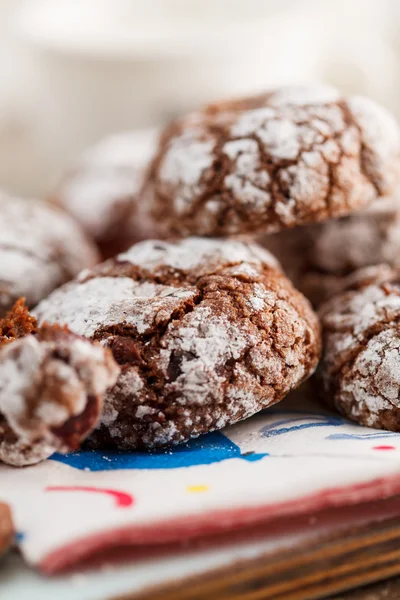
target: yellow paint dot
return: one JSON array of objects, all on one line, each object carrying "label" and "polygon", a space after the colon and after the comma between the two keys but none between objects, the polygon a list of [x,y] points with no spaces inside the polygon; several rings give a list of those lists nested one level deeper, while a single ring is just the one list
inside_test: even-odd
[{"label": "yellow paint dot", "polygon": [[202,493],[208,491],[209,487],[206,485],[191,485],[187,486],[187,491],[193,493]]}]

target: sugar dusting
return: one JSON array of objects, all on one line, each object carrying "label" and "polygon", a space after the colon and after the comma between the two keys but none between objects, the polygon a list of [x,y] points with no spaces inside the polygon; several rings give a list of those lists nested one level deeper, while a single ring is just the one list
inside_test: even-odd
[{"label": "sugar dusting", "polygon": [[[40,369],[45,353],[44,349],[33,336],[29,336],[25,340],[17,341],[12,345],[7,346],[2,349],[0,353],[0,413],[6,415],[13,428],[18,428],[18,420],[22,414],[27,412],[26,400],[25,396]],[[20,351],[16,353],[15,347],[19,347]]]},{"label": "sugar dusting", "polygon": [[222,151],[232,159],[236,161],[236,171],[225,177],[225,186],[233,193],[235,197],[239,197],[243,203],[249,203],[263,210],[270,202],[270,194],[265,191],[270,181],[268,171],[261,169],[260,157],[257,142],[251,139],[243,139],[229,142],[224,145]]},{"label": "sugar dusting", "polygon": [[[329,191],[329,164],[336,165],[342,151],[340,139],[337,134],[345,131],[346,126],[338,106],[324,106],[301,108],[289,104],[273,109],[269,107],[243,112],[232,127],[231,136],[252,136],[258,139],[264,154],[270,157],[273,162],[284,160],[296,162],[280,169],[278,177],[281,183],[289,192],[288,197],[282,198],[274,203],[276,213],[286,226],[294,226],[299,211],[312,204],[313,210],[324,209],[327,195]],[[225,178],[225,186],[230,187],[232,179],[247,182],[246,177],[255,179],[254,171],[258,177],[256,181],[264,195],[264,209],[272,202],[271,183],[269,176],[262,179],[262,161],[258,144],[252,139],[252,161],[237,161],[235,171]],[[235,199],[239,202],[245,204],[251,199],[254,211],[259,206],[258,195],[253,193],[247,199],[237,184],[234,191]],[[226,143],[225,147],[233,143],[238,145],[247,139]],[[335,132],[335,139],[325,140]]]},{"label": "sugar dusting", "polygon": [[167,140],[154,178],[147,182],[145,196],[151,199],[152,208],[164,218],[169,205],[172,226],[177,233],[197,232],[206,235],[247,232],[249,216],[253,221],[252,228],[268,232],[345,214],[367,205],[378,196],[394,191],[400,170],[400,133],[392,117],[370,100],[357,97],[344,97],[332,87],[315,85],[281,88],[261,97],[258,108],[238,108],[232,111],[222,103],[220,109],[190,115],[179,122],[178,131]]},{"label": "sugar dusting", "polygon": [[[62,437],[59,437],[54,429],[61,426],[71,418],[83,413],[89,397],[101,396],[116,380],[119,370],[112,359],[100,345],[95,345],[67,333],[63,334],[56,333],[54,339],[41,340],[31,335],[27,336],[1,348],[0,355],[0,415],[6,422],[6,427],[12,431],[17,440],[8,441],[6,437],[0,444],[0,458],[10,464],[32,464],[48,457],[56,450],[66,450]],[[94,425],[93,416],[87,424],[87,434]]]},{"label": "sugar dusting", "polygon": [[0,278],[3,282],[0,297],[0,304],[7,308],[18,296],[25,296],[29,304],[36,303],[67,279],[75,276],[84,267],[91,266],[97,262],[97,254],[94,248],[86,239],[79,228],[69,216],[47,204],[36,200],[29,201],[7,196],[0,195]]},{"label": "sugar dusting", "polygon": [[[315,361],[305,366],[306,355],[310,345],[318,345],[316,324],[308,306],[292,291],[273,257],[259,246],[233,240],[190,238],[175,243],[152,240],[140,243],[110,262],[55,292],[35,310],[39,320],[58,321],[87,336],[100,336],[104,345],[124,347],[123,337],[127,340],[122,371],[117,383],[107,396],[102,418],[102,426],[94,437],[104,431],[122,448],[136,448],[140,443],[148,447],[177,443],[248,415],[276,401],[313,369]],[[132,270],[134,279],[117,274],[130,272],[129,263],[140,268]],[[123,333],[113,330],[114,326],[120,326]],[[132,365],[128,362],[132,352]]]},{"label": "sugar dusting", "polygon": [[166,387],[168,392],[179,391],[179,401],[183,404],[201,404],[211,397],[218,397],[224,378],[218,375],[218,368],[224,365],[229,359],[238,360],[242,352],[248,345],[252,345],[260,334],[252,334],[221,316],[214,315],[210,307],[204,307],[200,306],[192,313],[184,318],[177,328],[172,328],[165,337],[163,341],[163,347],[160,352],[160,367],[166,372],[175,352],[182,356],[180,367],[181,375],[172,383],[168,383]]},{"label": "sugar dusting", "polygon": [[178,214],[185,211],[193,196],[199,196],[202,190],[201,178],[204,171],[212,166],[214,159],[213,151],[215,144],[214,140],[201,139],[198,134],[198,130],[194,129],[186,132],[181,136],[174,139],[170,143],[168,151],[160,167],[160,177],[165,187],[177,187],[179,191],[174,200],[175,206]]},{"label": "sugar dusting", "polygon": [[264,264],[276,267],[278,266],[276,259],[267,251],[257,244],[240,242],[235,240],[228,240],[194,237],[190,237],[176,244],[154,240],[148,240],[134,245],[126,252],[116,257],[119,262],[127,261],[148,270],[156,270],[164,266],[183,271],[195,270],[204,266],[206,270],[211,265],[237,263],[248,263],[247,266]]},{"label": "sugar dusting", "polygon": [[72,283],[56,291],[47,299],[40,303],[33,312],[39,321],[44,321],[68,325],[73,332],[88,337],[93,336],[98,329],[115,325],[125,324],[133,326],[140,334],[149,329],[155,322],[167,321],[172,313],[183,303],[196,295],[196,290],[190,287],[185,289],[155,284],[148,282],[139,283],[127,277],[116,278],[110,277],[97,277],[81,283]]},{"label": "sugar dusting", "polygon": [[371,158],[374,162],[374,168],[377,169],[387,161],[392,160],[399,153],[400,139],[400,134],[398,126],[393,116],[384,108],[378,105],[367,97],[355,96],[348,99],[348,105],[362,131],[364,142],[372,154]]},{"label": "sugar dusting", "polygon": [[400,409],[399,393],[400,385],[400,338],[398,332],[394,329],[389,329],[378,334],[371,339],[357,357],[351,372],[351,376],[345,378],[341,386],[341,392],[355,399],[352,405],[352,414],[354,418],[361,417],[367,412],[367,425],[380,427],[380,412],[384,410]]},{"label": "sugar dusting", "polygon": [[[345,292],[336,296],[322,307],[320,313],[325,332],[325,356],[321,373],[327,390],[334,380],[339,387],[335,397],[336,405],[356,420],[371,426],[383,427],[380,421],[382,411],[389,411],[400,408],[399,396],[400,384],[400,363],[399,359],[400,339],[397,322],[400,317],[400,296],[395,287],[391,292],[379,284],[374,283],[359,290]],[[345,358],[355,349],[359,349],[352,362]]]}]

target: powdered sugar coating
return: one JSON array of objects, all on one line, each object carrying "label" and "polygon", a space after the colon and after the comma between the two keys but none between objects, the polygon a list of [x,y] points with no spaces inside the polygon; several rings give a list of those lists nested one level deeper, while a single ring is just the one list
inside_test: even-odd
[{"label": "powdered sugar coating", "polygon": [[142,132],[130,132],[115,134],[102,140],[96,145],[88,150],[65,175],[53,195],[56,203],[60,205],[76,219],[89,234],[93,238],[100,244],[114,244],[117,251],[129,246],[136,238],[140,239],[145,233],[142,228],[152,227],[145,224],[143,218],[138,218],[136,202],[136,196],[142,184],[145,171],[155,151],[158,134],[156,130],[146,130]]},{"label": "powdered sugar coating", "polygon": [[[126,324],[135,328],[139,334],[143,334],[152,326],[155,317],[168,319],[181,302],[194,297],[196,293],[194,289],[182,289],[146,282],[138,282],[128,277],[100,277],[84,281],[78,286],[73,282],[68,286],[56,290],[49,298],[42,301],[34,313],[38,316],[46,315],[46,320],[51,323],[61,322],[68,325],[72,332],[91,338],[101,328],[107,328],[120,324],[122,319]],[[69,288],[73,293],[68,293]]]},{"label": "powdered sugar coating", "polygon": [[205,189],[200,183],[201,176],[204,171],[212,166],[214,158],[214,150],[215,142],[212,140],[203,140],[198,138],[195,131],[188,131],[178,138],[171,141],[171,151],[166,157],[161,166],[160,175],[172,189],[178,184],[181,189],[180,194],[176,197],[175,202],[178,213],[184,212],[188,204],[190,205],[193,195],[200,195]]},{"label": "powdered sugar coating", "polygon": [[387,268],[381,269],[377,268],[375,274],[376,282],[371,281],[371,269],[353,278],[353,286],[321,307],[320,314],[324,333],[325,349],[319,372],[326,399],[347,416],[365,425],[400,431],[400,405],[399,401],[400,379],[400,363],[399,359],[400,341],[400,290],[398,280],[399,273],[395,269],[388,274]]},{"label": "powdered sugar coating", "polygon": [[[233,194],[241,197],[244,203],[248,202],[253,205],[255,210],[263,211],[265,205],[270,203],[270,196],[269,192],[265,191],[270,181],[270,177],[267,171],[261,169],[261,165],[257,141],[250,139],[233,140],[224,145],[223,151],[230,159],[236,161],[236,171],[226,176],[225,180],[225,184],[228,190]],[[214,204],[217,201],[213,199]]]},{"label": "powdered sugar coating", "polygon": [[[115,383],[119,370],[110,353],[99,345],[62,330],[52,331],[49,327],[44,337],[29,335],[1,348],[0,353],[0,461],[17,466],[32,464],[46,458],[56,451],[68,451],[77,439],[83,439],[95,426],[100,415],[104,391]],[[80,423],[68,430],[67,424],[80,417]]]},{"label": "powdered sugar coating", "polygon": [[119,255],[117,261],[122,262],[127,261],[146,270],[157,270],[163,267],[184,271],[194,271],[198,274],[206,272],[222,263],[243,263],[249,266],[254,264],[259,266],[263,264],[278,268],[278,263],[273,255],[258,245],[234,240],[224,240],[208,238],[191,237],[183,240],[178,244],[170,243],[157,240],[148,240],[132,246],[128,251]]},{"label": "powdered sugar coating", "polygon": [[[278,401],[313,372],[319,352],[319,331],[316,319],[305,299],[293,289],[271,256],[256,245],[234,241],[191,238],[174,244],[156,241],[144,242],[133,247],[129,252],[86,273],[78,280],[58,290],[38,306],[36,313],[40,320],[57,321],[68,325],[75,331],[99,340],[112,350],[122,370],[119,379],[107,396],[100,429],[92,435],[92,444],[98,447],[106,445],[122,448],[154,447],[178,443],[246,417],[258,410]],[[74,304],[77,297],[81,313],[78,321]]]},{"label": "powdered sugar coating", "polygon": [[389,171],[386,175],[388,179],[381,173],[381,166],[390,162],[395,154],[398,153],[399,143],[399,136],[398,127],[394,124],[392,115],[388,111],[371,100],[360,96],[349,97],[348,104],[349,108],[363,133],[364,148],[363,151],[363,158],[372,177],[377,183],[382,195],[391,193],[398,184],[398,178],[395,173]]},{"label": "powdered sugar coating", "polygon": [[77,224],[67,215],[43,202],[31,200],[24,200],[0,194],[0,313],[4,313],[21,296],[25,297],[29,305],[34,305],[54,289],[78,274],[81,269],[94,265],[98,259],[97,251],[82,232]]},{"label": "powdered sugar coating", "polygon": [[158,152],[144,186],[141,200],[150,210],[152,215],[167,231],[180,234],[216,235],[275,231],[350,213],[369,204],[379,196],[393,192],[400,180],[400,133],[394,119],[382,108],[367,99],[359,97],[344,98],[330,86],[302,86],[275,90],[262,96],[211,106],[198,113],[193,113],[170,125],[162,137]]},{"label": "powdered sugar coating", "polygon": [[341,289],[347,276],[354,271],[367,266],[386,263],[395,267],[400,264],[400,199],[396,197],[379,200],[365,210],[350,216],[271,235],[262,237],[260,242],[280,260],[285,271],[300,290],[317,306]]}]

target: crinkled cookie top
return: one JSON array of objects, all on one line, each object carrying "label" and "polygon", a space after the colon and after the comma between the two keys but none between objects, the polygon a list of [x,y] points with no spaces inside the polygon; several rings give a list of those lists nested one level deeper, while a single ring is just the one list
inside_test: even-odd
[{"label": "crinkled cookie top", "polygon": [[400,386],[400,274],[398,270],[392,270],[385,265],[363,269],[349,277],[347,290],[335,296],[321,307],[320,313],[324,342],[324,353],[319,370],[325,395],[342,413],[365,425],[394,430],[400,430],[400,404],[399,400]]},{"label": "crinkled cookie top", "polygon": [[99,260],[96,249],[73,219],[62,211],[44,202],[33,200],[25,200],[0,194],[0,315],[11,307],[18,298],[25,297],[29,306],[33,306],[54,289],[74,277],[84,268],[92,266]]},{"label": "crinkled cookie top", "polygon": [[190,114],[171,124],[162,136],[157,154],[142,192],[141,201],[166,231],[180,234],[217,235],[274,231],[348,214],[370,203],[380,195],[392,193],[400,180],[400,135],[396,122],[386,110],[367,98],[355,96],[346,97],[330,86],[317,85],[281,88],[257,97],[212,105],[199,112]]},{"label": "crinkled cookie top", "polygon": [[178,443],[244,418],[278,401],[314,371],[320,350],[319,324],[306,299],[294,289],[271,254],[257,245],[236,241],[201,238],[189,238],[175,244],[157,241],[147,241],[136,245],[127,252],[81,275],[78,279],[56,291],[38,306],[35,312],[39,319],[66,324],[75,332],[99,340],[111,349],[122,370],[119,380],[107,396],[100,429],[92,435],[99,447],[113,445],[120,448],[152,447]]},{"label": "crinkled cookie top", "polygon": [[262,236],[260,242],[278,258],[287,274],[292,280],[295,286],[301,291],[317,306],[342,289],[347,276],[356,270],[369,266],[385,263],[395,267],[400,265],[400,197],[392,197],[378,200],[365,210],[349,216],[311,225]]}]

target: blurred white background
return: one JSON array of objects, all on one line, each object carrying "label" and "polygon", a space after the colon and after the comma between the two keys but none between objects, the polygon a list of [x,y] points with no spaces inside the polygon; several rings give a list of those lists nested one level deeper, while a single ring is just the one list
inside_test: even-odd
[{"label": "blurred white background", "polygon": [[43,195],[73,158],[85,148],[106,134],[122,130],[157,125],[180,112],[216,98],[262,90],[274,84],[320,80],[331,82],[346,91],[366,94],[383,103],[400,118],[400,3],[396,0],[0,0],[0,186],[15,192],[31,195]]}]

